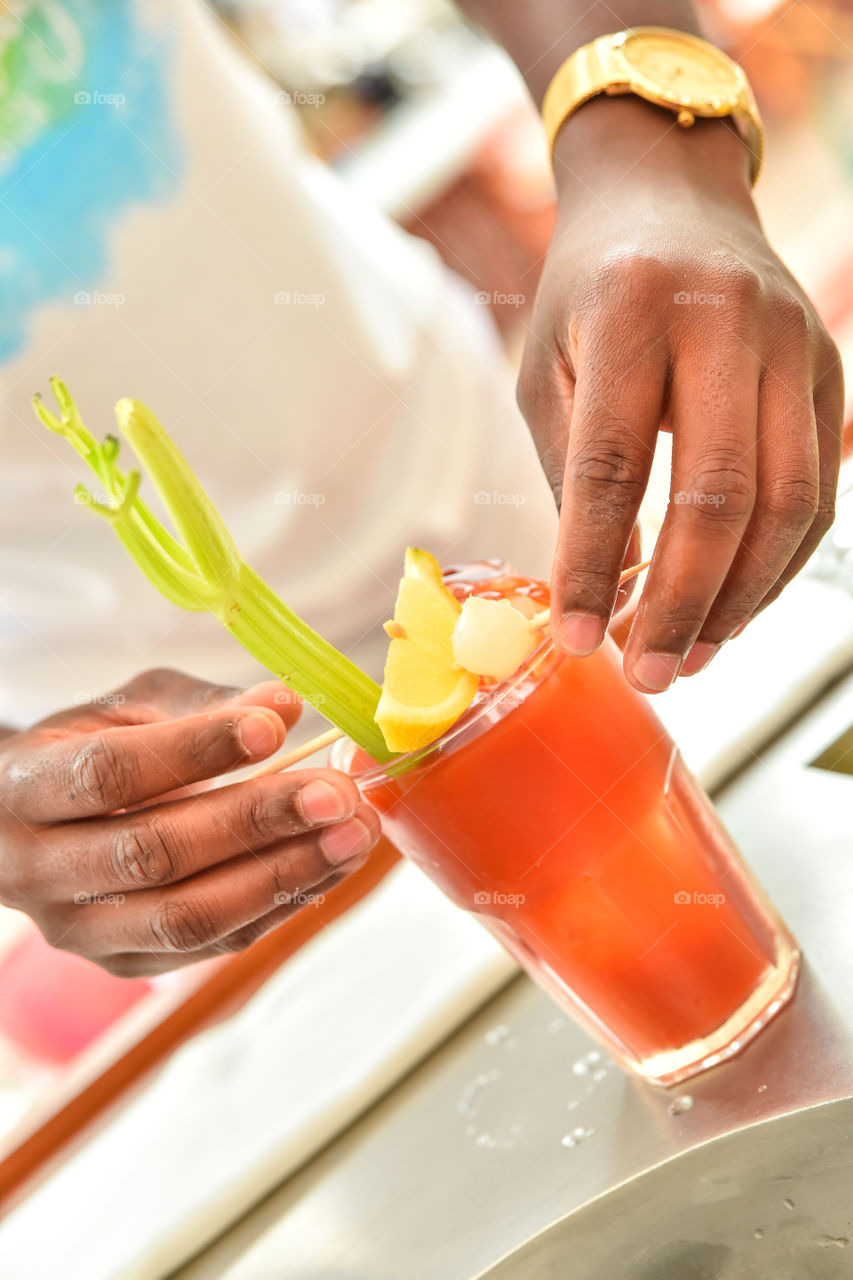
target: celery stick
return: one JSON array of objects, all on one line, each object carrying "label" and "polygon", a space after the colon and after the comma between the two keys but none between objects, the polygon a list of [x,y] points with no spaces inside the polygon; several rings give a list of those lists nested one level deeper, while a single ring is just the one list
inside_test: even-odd
[{"label": "celery stick", "polygon": [[100,444],[85,427],[70,393],[57,377],[50,380],[62,416],[58,418],[35,397],[33,406],[42,423],[68,440],[98,478],[109,501],[95,502],[80,485],[77,490],[89,507],[107,520],[142,572],[163,595],[183,609],[212,612],[247,651],[291,688],[313,702],[323,715],[380,763],[393,759],[374,720],[381,687],[288,608],[275,592],[243,560],[223,521],[189,465],[152,412],[137,400],[122,399],[115,408],[119,427],[161,496],[179,537],[175,539],[138,496],[139,472],[122,473],[117,464],[118,440],[110,435]]}]

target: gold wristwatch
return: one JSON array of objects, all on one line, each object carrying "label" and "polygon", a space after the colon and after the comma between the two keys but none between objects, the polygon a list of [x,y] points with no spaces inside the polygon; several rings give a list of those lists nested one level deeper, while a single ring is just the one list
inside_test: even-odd
[{"label": "gold wristwatch", "polygon": [[754,185],[762,165],[764,138],[760,116],[746,76],[738,65],[719,49],[693,34],[660,27],[635,27],[599,38],[575,51],[559,69],[545,94],[542,110],[551,155],[561,127],[580,106],[595,96],[634,94],[676,113],[678,124],[687,128],[699,117],[732,117],[752,153],[751,181]]}]

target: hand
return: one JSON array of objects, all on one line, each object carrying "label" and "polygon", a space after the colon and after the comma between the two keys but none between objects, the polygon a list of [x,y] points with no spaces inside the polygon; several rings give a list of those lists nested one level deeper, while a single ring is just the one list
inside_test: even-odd
[{"label": "hand", "polygon": [[149,974],[245,947],[298,909],[290,899],[309,891],[330,888],[359,864],[380,835],[378,820],[347,776],[329,769],[289,771],[206,791],[196,785],[273,754],[300,713],[299,699],[275,680],[243,692],[214,686],[173,671],[148,671],[99,703],[64,711],[0,743],[0,900],[31,915],[51,944],[89,958],[122,977]]},{"label": "hand", "polygon": [[832,521],[840,454],[844,386],[838,352],[800,287],[768,246],[749,193],[746,150],[730,124],[711,120],[680,130],[670,115],[633,98],[595,100],[583,106],[560,133],[555,158],[559,194],[557,230],[545,263],[519,381],[519,399],[562,514],[551,586],[555,639],[568,653],[587,654],[599,646],[613,607],[618,574],[645,489],[659,428],[674,433],[670,503],[624,654],[626,676],[639,690],[660,692],[680,673],[695,673],[802,568]]}]

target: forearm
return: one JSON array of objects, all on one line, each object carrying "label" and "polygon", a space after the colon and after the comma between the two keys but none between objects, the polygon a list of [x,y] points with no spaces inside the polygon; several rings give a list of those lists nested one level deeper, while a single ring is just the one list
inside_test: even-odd
[{"label": "forearm", "polygon": [[575,49],[599,36],[631,26],[650,25],[669,27],[700,34],[700,28],[693,4],[688,0],[588,0],[528,0],[527,4],[515,0],[458,0],[458,7],[506,50],[521,72],[536,103],[540,105],[548,84],[559,67]]}]

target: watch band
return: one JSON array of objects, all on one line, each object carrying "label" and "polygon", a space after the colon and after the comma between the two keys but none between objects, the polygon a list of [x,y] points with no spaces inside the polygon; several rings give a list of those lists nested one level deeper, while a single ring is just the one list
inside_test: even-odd
[{"label": "watch band", "polygon": [[[602,94],[615,95],[633,93],[647,101],[652,101],[632,86],[630,80],[615,77],[610,70],[614,39],[627,33],[616,33],[602,36],[578,49],[558,68],[547,89],[542,104],[541,112],[552,162],[557,137],[562,127],[580,107],[593,98]],[[710,118],[731,119],[742,135],[752,157],[751,184],[755,184],[763,164],[764,152],[764,135],[756,105],[744,77],[744,91],[740,109],[735,107],[725,115]],[[679,123],[690,125],[701,112],[693,112],[674,103],[658,103],[676,114]]]}]

